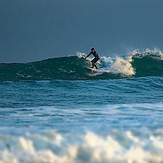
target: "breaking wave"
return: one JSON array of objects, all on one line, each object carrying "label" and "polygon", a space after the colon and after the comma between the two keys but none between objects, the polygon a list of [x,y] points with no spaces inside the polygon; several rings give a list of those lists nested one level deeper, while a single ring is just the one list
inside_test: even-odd
[{"label": "breaking wave", "polygon": [[136,136],[130,131],[122,132],[115,132],[110,135],[106,135],[100,136],[92,132],[88,132],[83,135],[75,135],[71,138],[67,136],[62,135],[53,131],[52,131],[45,134],[46,135],[29,134],[26,136],[19,137],[1,136],[1,140],[0,157],[0,162],[11,162],[15,163],[24,162],[31,162],[42,163],[46,162],[51,163],[68,163],[66,162],[77,163],[85,162],[94,163],[111,163],[115,162],[124,163],[124,162],[129,163],[146,163],[150,162],[152,163],[159,162],[161,163],[163,159],[162,151],[163,151],[162,145],[162,141],[160,137],[151,135],[147,141],[147,139],[143,140],[143,139]]},{"label": "breaking wave", "polygon": [[77,56],[73,56],[48,59],[41,61],[26,63],[9,63],[11,64],[1,63],[0,66],[0,80],[3,81],[10,80],[8,81],[17,80],[51,80],[55,79],[72,80],[80,80],[101,79],[105,79],[126,78],[133,77],[156,76],[163,76],[163,54],[159,51],[153,50],[155,51],[146,50],[145,52],[141,52],[135,51],[129,56],[113,58],[109,57],[102,56],[97,63],[99,70],[95,71],[85,68],[87,67],[91,67],[91,62],[89,61],[93,58],[84,59],[87,54],[81,53],[77,53]]}]

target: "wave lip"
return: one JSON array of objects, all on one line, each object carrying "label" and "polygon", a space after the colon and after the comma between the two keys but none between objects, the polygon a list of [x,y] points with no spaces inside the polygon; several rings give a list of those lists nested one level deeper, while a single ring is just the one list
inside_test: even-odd
[{"label": "wave lip", "polygon": [[54,58],[41,61],[28,63],[6,64],[0,64],[0,81],[28,80],[52,80],[56,79],[63,80],[80,80],[103,79],[117,79],[134,77],[157,76],[163,76],[163,54],[159,51],[149,51],[144,52],[139,52],[135,51],[129,56],[113,58],[109,57],[101,57],[97,64],[99,70],[95,72],[88,69],[85,67],[91,67],[91,62],[90,62],[92,58],[84,59],[86,54],[82,53],[78,53],[77,56],[64,57],[58,58]]}]

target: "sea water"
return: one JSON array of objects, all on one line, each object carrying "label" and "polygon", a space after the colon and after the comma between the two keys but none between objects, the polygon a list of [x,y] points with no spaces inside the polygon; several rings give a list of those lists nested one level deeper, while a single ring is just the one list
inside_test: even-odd
[{"label": "sea water", "polygon": [[93,71],[86,68],[91,65],[90,61],[84,59],[85,54],[80,53],[76,56],[49,59],[42,61],[29,63],[5,64],[0,64],[0,158],[0,162],[15,163],[98,163],[145,163],[152,162],[154,163],[163,161],[163,66],[163,58],[161,51],[147,51],[145,52],[136,52],[126,57],[111,58],[102,56],[97,64],[99,71]]}]

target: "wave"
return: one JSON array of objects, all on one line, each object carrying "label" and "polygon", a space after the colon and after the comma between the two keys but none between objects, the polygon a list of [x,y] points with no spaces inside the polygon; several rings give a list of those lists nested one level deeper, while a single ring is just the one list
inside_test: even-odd
[{"label": "wave", "polygon": [[133,77],[156,76],[163,76],[163,54],[159,51],[153,50],[155,51],[146,50],[145,52],[141,52],[135,51],[130,55],[123,57],[118,57],[114,58],[102,56],[97,63],[99,70],[95,71],[85,68],[87,67],[91,67],[91,62],[89,61],[93,58],[84,59],[87,54],[81,53],[77,53],[77,56],[73,56],[56,58],[52,58],[41,61],[26,63],[13,63],[9,64],[1,63],[0,66],[0,80],[3,81],[10,80],[8,81],[17,80],[51,80],[55,79],[68,80],[80,80],[101,79],[105,79],[126,78]]},{"label": "wave", "polygon": [[89,131],[82,135],[75,134],[74,136],[69,136],[60,134],[54,131],[50,131],[43,135],[37,134],[30,134],[30,133],[26,136],[5,136],[1,135],[1,139],[0,141],[1,145],[0,152],[0,162],[17,162],[15,163],[24,162],[37,162],[42,163],[46,162],[67,163],[67,162],[76,163],[86,162],[93,163],[111,163],[115,162],[124,163],[124,162],[129,163],[146,163],[150,162],[153,163],[158,162],[158,163],[163,161],[163,155],[161,152],[163,151],[162,144],[162,136],[146,135],[147,138],[142,138],[136,135],[130,131],[123,132],[115,131],[111,134],[107,135],[99,135]]},{"label": "wave", "polygon": [[[5,120],[0,129],[0,162],[3,163],[69,163],[157,163],[162,163],[163,159],[163,141],[162,116],[163,103],[134,103],[132,104],[116,104],[99,106],[93,109],[89,107],[76,108],[72,109],[65,108],[55,108],[55,106],[34,107],[26,108],[28,107],[20,108],[5,108],[4,112],[1,112],[6,116],[3,116]],[[10,123],[6,120],[10,119]]]}]

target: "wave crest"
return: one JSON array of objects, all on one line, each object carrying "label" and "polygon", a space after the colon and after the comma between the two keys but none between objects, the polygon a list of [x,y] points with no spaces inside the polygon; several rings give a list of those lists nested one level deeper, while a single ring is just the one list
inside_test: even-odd
[{"label": "wave crest", "polygon": [[105,79],[126,78],[133,77],[156,76],[163,76],[163,56],[162,52],[157,50],[151,51],[147,49],[145,52],[140,52],[135,50],[131,55],[123,57],[114,58],[102,56],[97,63],[98,68],[99,66],[99,71],[91,71],[85,67],[91,67],[91,62],[92,58],[90,57],[85,60],[86,53],[77,53],[77,56],[71,56],[67,57],[55,58],[45,60],[36,62],[25,63],[9,64],[0,64],[0,81],[9,80],[51,80],[55,79],[68,80],[80,80],[101,79]]}]

